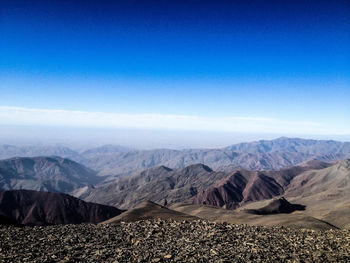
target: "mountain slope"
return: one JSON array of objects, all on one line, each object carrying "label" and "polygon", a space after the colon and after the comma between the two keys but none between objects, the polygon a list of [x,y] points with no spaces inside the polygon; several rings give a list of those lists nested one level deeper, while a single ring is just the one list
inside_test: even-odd
[{"label": "mountain slope", "polygon": [[319,200],[339,197],[342,196],[350,196],[348,193],[350,192],[350,159],[339,162],[339,163],[332,166],[321,170],[315,171],[311,171],[305,172],[291,181],[291,183],[286,192],[286,196],[295,197],[299,196],[306,197],[311,196],[315,197]]},{"label": "mountain slope", "polygon": [[75,189],[89,185],[94,185],[101,181],[101,177],[98,177],[94,171],[68,159],[64,159],[59,157],[18,157],[13,159],[0,160],[0,190],[22,189],[69,193]]},{"label": "mountain slope", "polygon": [[176,202],[185,201],[197,194],[197,192],[208,187],[227,175],[223,172],[215,172],[205,165],[199,164],[186,167],[185,169],[173,170],[163,166],[150,168],[139,173],[133,176],[117,179],[112,182],[104,184],[94,188],[90,188],[85,191],[77,191],[76,197],[81,198],[87,201],[96,202],[116,206],[122,208],[130,208],[143,201],[148,200],[165,205]]},{"label": "mountain slope", "polygon": [[42,225],[65,224],[92,223],[97,223],[119,215],[122,211],[114,207],[107,206],[93,203],[88,203],[81,200],[65,194],[52,193],[27,190],[15,190],[11,191],[0,191],[0,215],[24,225]]},{"label": "mountain slope", "polygon": [[350,160],[348,159],[324,169],[315,171],[314,170],[306,171],[293,179],[285,193],[285,196],[290,200],[296,203],[301,203],[307,205],[307,213],[318,218],[331,222],[341,228],[350,228]]},{"label": "mountain slope", "polygon": [[265,215],[250,214],[245,211],[223,209],[218,207],[203,205],[177,203],[170,206],[170,209],[174,210],[214,222],[225,222],[235,224],[242,224],[258,226],[284,226],[289,228],[322,230],[333,229],[338,229],[337,227],[323,220],[321,220],[307,214],[306,211],[298,211],[293,213],[287,214],[282,213]]},{"label": "mountain slope", "polygon": [[204,204],[227,208],[230,209],[234,209],[241,205],[242,203],[260,200],[269,199],[283,193],[283,187],[276,182],[273,178],[268,176],[262,172],[241,170],[231,174],[215,186],[209,188],[204,191],[197,194],[193,199],[193,204]]},{"label": "mountain slope", "polygon": [[174,220],[180,221],[187,220],[195,220],[199,218],[192,216],[173,210],[167,208],[150,201],[144,201],[138,205],[134,208],[127,211],[117,216],[107,220],[101,223],[113,224],[121,222],[133,222],[141,220],[153,219]]},{"label": "mountain slope", "polygon": [[234,209],[247,203],[262,200],[270,199],[276,196],[282,195],[289,185],[292,179],[306,171],[313,169],[320,169],[332,165],[317,161],[311,161],[300,166],[296,166],[276,171],[250,171],[241,169],[233,172],[223,179],[212,186],[200,192],[194,197],[192,199],[192,203],[199,204],[211,205],[230,209]]},{"label": "mountain slope", "polygon": [[173,203],[189,201],[200,204],[208,204],[232,209],[244,203],[264,199],[268,199],[283,193],[285,184],[295,176],[303,171],[316,167],[323,167],[320,162],[314,162],[313,164],[290,168],[280,171],[249,171],[241,169],[233,172],[216,172],[212,170],[207,166],[200,164],[191,165],[183,169],[173,170],[163,166],[155,167],[147,169],[131,177],[120,178],[108,183],[103,184],[93,188],[78,189],[74,194],[77,197],[89,201],[112,205],[122,208],[130,208],[143,201],[148,200],[165,205],[169,205]]}]

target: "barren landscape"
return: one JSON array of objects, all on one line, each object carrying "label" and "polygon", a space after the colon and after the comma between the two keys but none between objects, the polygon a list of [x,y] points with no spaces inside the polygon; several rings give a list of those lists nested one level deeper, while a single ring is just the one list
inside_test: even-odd
[{"label": "barren landscape", "polygon": [[350,262],[350,0],[169,0],[51,0],[19,1],[1,0],[0,11],[0,263],[82,262],[141,263],[173,262],[222,263],[284,262],[297,263]]},{"label": "barren landscape", "polygon": [[144,220],[133,223],[122,223],[115,225],[106,224],[98,225],[87,224],[73,225],[62,225],[42,227],[26,227],[20,228],[5,226],[0,226],[0,262],[146,262],[303,262],[350,262],[350,230],[335,230],[317,231],[304,229],[296,230],[284,227],[275,227],[271,228],[258,226],[237,225],[224,223],[212,223],[201,220],[188,221],[158,220]]}]

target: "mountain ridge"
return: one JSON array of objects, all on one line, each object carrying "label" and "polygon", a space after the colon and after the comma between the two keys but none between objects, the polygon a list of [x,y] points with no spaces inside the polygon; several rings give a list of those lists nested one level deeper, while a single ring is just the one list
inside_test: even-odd
[{"label": "mountain ridge", "polygon": [[81,198],[87,201],[96,202],[128,209],[145,200],[149,200],[164,205],[170,205],[177,202],[192,202],[198,204],[207,204],[234,209],[245,203],[264,199],[268,199],[284,193],[285,187],[294,177],[303,172],[312,169],[319,169],[330,166],[324,163],[315,161],[298,167],[287,168],[279,171],[250,171],[242,169],[231,171],[233,172],[213,171],[208,166],[201,164],[196,164],[180,169],[174,170],[168,169],[163,166],[150,168],[132,176],[117,179],[108,183],[102,184],[94,188],[90,188],[83,191],[77,192],[76,197]]},{"label": "mountain ridge", "polygon": [[210,149],[190,149],[176,150],[168,149],[138,150],[122,146],[106,145],[85,150],[80,152],[63,148],[58,148],[57,151],[52,146],[45,150],[45,147],[20,147],[0,145],[0,158],[19,156],[50,155],[57,155],[69,158],[82,164],[98,172],[99,176],[110,176],[110,179],[133,174],[153,166],[158,166],[163,165],[173,169],[183,168],[189,165],[197,163],[202,163],[210,167],[215,170],[222,170],[226,169],[231,170],[239,167],[250,170],[278,170],[290,166],[294,166],[315,159],[327,162],[350,158],[350,142],[342,142],[330,140],[317,140],[281,137],[273,140],[264,140],[235,144],[227,147]]},{"label": "mountain ridge", "polygon": [[43,225],[66,224],[91,223],[99,223],[122,213],[122,210],[109,206],[93,203],[89,203],[66,194],[45,192],[29,190],[12,190],[8,191],[0,191],[0,215],[22,225]]},{"label": "mountain ridge", "polygon": [[31,190],[44,190],[54,192],[59,192],[68,193],[79,188],[90,185],[95,185],[102,181],[102,178],[97,176],[95,171],[71,160],[59,157],[15,157],[10,159],[0,160],[0,190],[24,189]]}]

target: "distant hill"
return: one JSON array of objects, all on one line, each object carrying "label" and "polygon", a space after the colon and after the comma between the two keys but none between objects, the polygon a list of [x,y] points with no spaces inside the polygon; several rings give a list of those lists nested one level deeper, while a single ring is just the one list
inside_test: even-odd
[{"label": "distant hill", "polygon": [[0,190],[5,190],[22,189],[69,193],[75,189],[90,185],[94,185],[100,182],[103,178],[96,176],[96,172],[73,161],[59,157],[18,157],[15,158],[0,160]]},{"label": "distant hill", "polygon": [[67,147],[61,146],[16,146],[4,144],[0,144],[0,159],[6,159],[16,157],[25,157],[48,156],[58,156],[63,158],[67,158],[80,161],[82,157],[80,156],[78,152],[71,149]]},{"label": "distant hill", "polygon": [[82,163],[87,166],[99,172],[100,175],[113,175],[122,176],[132,174],[150,167],[163,165],[172,169],[180,169],[196,163],[201,163],[210,167],[214,170],[231,170],[238,167],[249,170],[278,170],[285,167],[294,166],[312,160],[319,160],[327,162],[350,158],[350,142],[340,142],[329,140],[314,140],[306,139],[282,137],[274,140],[262,140],[254,142],[236,144],[225,148],[213,149],[192,149],[178,150],[164,149],[146,150],[114,151],[103,153],[83,155]]},{"label": "distant hill", "polygon": [[66,224],[91,223],[98,223],[118,215],[123,211],[113,207],[92,203],[88,203],[81,200],[65,194],[52,193],[27,190],[14,190],[12,191],[0,191],[0,212],[1,218],[8,218],[12,222],[24,225],[43,225]]},{"label": "distant hill", "polygon": [[162,206],[150,201],[144,201],[138,205],[134,208],[127,211],[117,216],[102,222],[103,223],[113,224],[121,222],[133,222],[141,220],[152,219],[175,220],[179,221],[188,220],[195,220],[200,218],[182,213]]},{"label": "distant hill", "polygon": [[280,152],[301,153],[319,156],[328,155],[346,155],[350,154],[350,142],[340,142],[332,140],[318,140],[295,138],[282,137],[272,140],[261,140],[253,142],[243,143],[236,144],[225,148],[225,149],[237,152],[252,153],[252,154]]},{"label": "distant hill", "polygon": [[54,155],[72,159],[98,172],[99,176],[110,176],[110,178],[125,176],[134,174],[148,168],[162,165],[174,169],[181,169],[193,164],[200,163],[204,164],[210,167],[214,170],[224,170],[229,171],[236,168],[241,168],[249,170],[278,170],[286,167],[298,165],[307,161],[314,160],[319,160],[327,162],[350,158],[350,142],[341,142],[329,140],[314,140],[306,139],[282,137],[274,140],[263,140],[252,142],[236,144],[225,148],[211,149],[194,149],[174,150],[170,149],[138,150],[116,145],[107,145],[90,149],[80,152],[74,151],[64,147],[18,147],[7,145],[0,145],[0,158],[5,158],[21,156],[49,156]]},{"label": "distant hill", "polygon": [[88,149],[80,153],[82,155],[86,157],[99,155],[100,154],[102,155],[107,154],[124,153],[129,152],[134,150],[134,149],[127,147],[116,145],[104,145],[102,146],[89,149]]}]

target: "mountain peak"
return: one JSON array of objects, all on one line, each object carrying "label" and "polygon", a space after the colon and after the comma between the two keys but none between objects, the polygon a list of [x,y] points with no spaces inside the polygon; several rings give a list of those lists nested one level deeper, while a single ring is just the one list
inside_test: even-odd
[{"label": "mountain peak", "polygon": [[201,163],[196,163],[198,164],[193,164],[188,166],[183,169],[183,170],[187,171],[196,172],[204,171],[208,172],[212,172],[213,170],[209,167],[208,166]]}]

